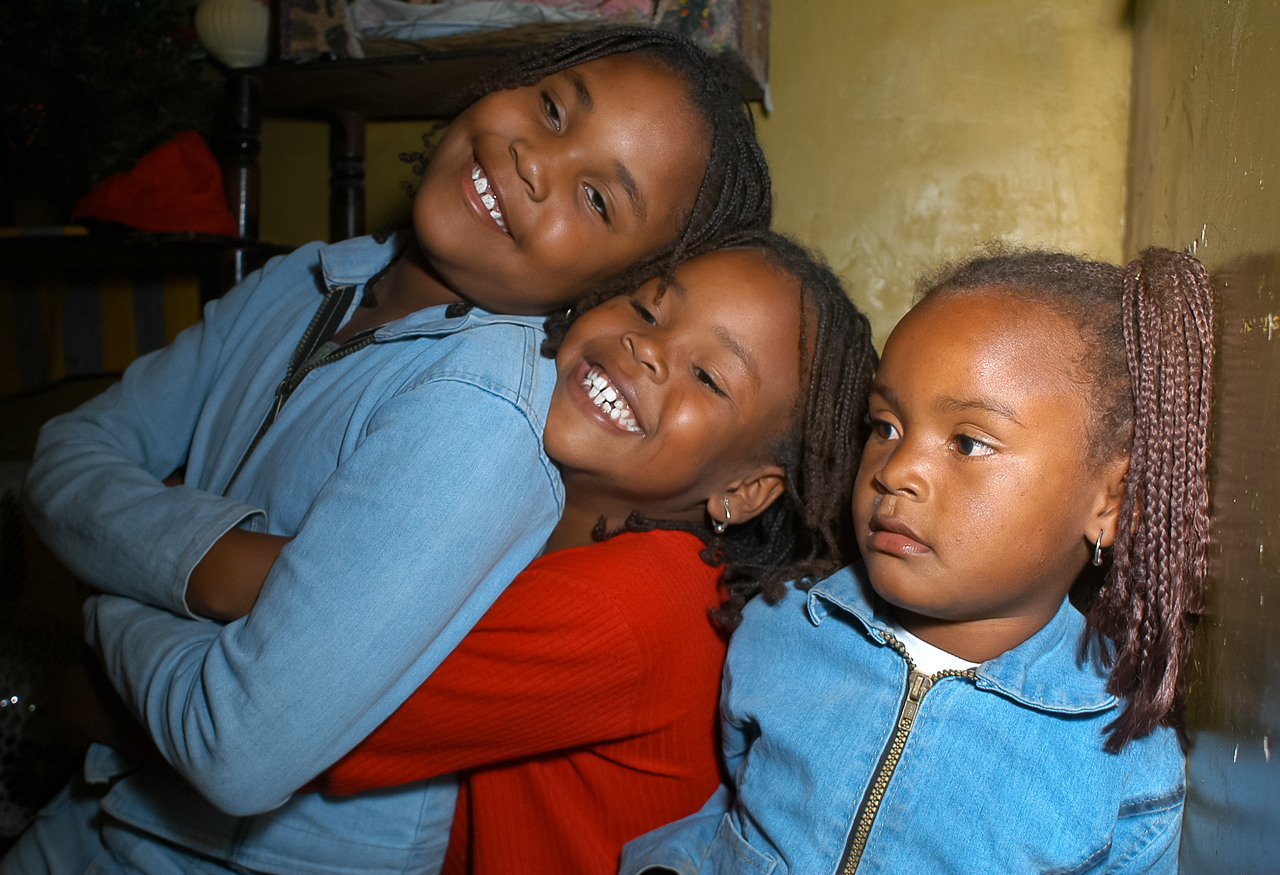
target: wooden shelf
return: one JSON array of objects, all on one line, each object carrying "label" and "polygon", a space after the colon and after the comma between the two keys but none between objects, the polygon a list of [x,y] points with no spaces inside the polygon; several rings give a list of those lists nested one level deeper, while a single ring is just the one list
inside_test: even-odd
[{"label": "wooden shelf", "polygon": [[[262,112],[268,115],[330,120],[339,112],[358,113],[368,121],[451,117],[465,108],[467,92],[502,59],[520,47],[511,45],[480,49],[451,51],[428,51],[392,57],[276,63],[246,71],[259,91]],[[763,98],[761,86],[753,80],[745,62],[734,52],[727,52],[717,57],[748,101]]]}]

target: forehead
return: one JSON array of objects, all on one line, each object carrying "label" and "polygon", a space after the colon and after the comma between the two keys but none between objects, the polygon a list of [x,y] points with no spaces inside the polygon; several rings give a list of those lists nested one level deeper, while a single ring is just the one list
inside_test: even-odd
[{"label": "forehead", "polygon": [[729,249],[700,256],[680,266],[675,273],[675,283],[667,292],[685,297],[692,303],[704,308],[725,311],[727,315],[766,312],[777,315],[787,311],[798,326],[799,312],[799,282],[793,277],[775,268],[762,253],[754,250],[735,250]]},{"label": "forehead", "polygon": [[1067,318],[1042,304],[1020,300],[996,291],[977,290],[942,295],[924,301],[911,310],[893,331],[885,347],[877,383],[883,385],[901,382],[938,392],[1000,394],[1009,402],[1030,403],[1049,397],[1083,398],[1082,365],[1085,348],[1074,325]]}]

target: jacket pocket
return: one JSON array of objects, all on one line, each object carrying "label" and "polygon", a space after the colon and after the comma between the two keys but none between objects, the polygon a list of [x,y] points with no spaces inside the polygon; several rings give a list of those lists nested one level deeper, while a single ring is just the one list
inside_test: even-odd
[{"label": "jacket pocket", "polygon": [[700,869],[699,875],[750,875],[757,873],[769,875],[776,869],[777,862],[774,858],[760,851],[747,842],[733,824],[730,814],[726,813],[722,819],[711,846],[711,852]]}]

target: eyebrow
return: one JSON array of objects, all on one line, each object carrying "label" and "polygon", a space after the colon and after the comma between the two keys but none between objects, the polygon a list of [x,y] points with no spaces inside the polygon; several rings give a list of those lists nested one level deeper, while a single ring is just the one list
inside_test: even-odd
[{"label": "eyebrow", "polygon": [[1025,427],[1012,409],[992,399],[981,397],[971,399],[947,398],[940,400],[937,406],[943,411],[958,412],[973,410],[981,410],[1006,420],[1020,427]]},{"label": "eyebrow", "polygon": [[640,190],[633,175],[621,161],[616,161],[615,170],[617,177],[629,200],[632,212],[640,222],[645,220],[647,213],[647,205],[643,194]]},{"label": "eyebrow", "polygon": [[[961,412],[971,410],[980,410],[1002,418],[1020,427],[1025,427],[1013,409],[990,398],[980,397],[971,399],[946,397],[939,400],[936,405],[938,409],[950,412]],[[878,394],[893,407],[901,407],[897,393],[892,389],[882,384],[874,383],[871,389],[871,394]]]},{"label": "eyebrow", "polygon": [[731,334],[724,327],[716,326],[712,332],[719,344],[725,348],[739,359],[753,384],[759,384],[759,371],[755,359],[747,349]]},{"label": "eyebrow", "polygon": [[576,70],[571,69],[563,71],[573,86],[576,100],[585,111],[590,112],[594,112],[594,103],[593,98],[585,81],[581,75]]}]

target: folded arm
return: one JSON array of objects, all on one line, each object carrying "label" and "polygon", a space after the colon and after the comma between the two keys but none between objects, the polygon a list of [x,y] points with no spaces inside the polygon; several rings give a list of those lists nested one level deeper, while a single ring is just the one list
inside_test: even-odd
[{"label": "folded arm", "polygon": [[87,610],[88,633],[117,689],[144,723],[166,759],[216,805],[235,815],[272,809],[370,733],[438,666],[509,582],[537,553],[558,517],[558,479],[541,452],[540,436],[527,417],[511,403],[467,383],[442,380],[401,393],[378,409],[360,446],[339,466],[315,500],[295,538],[282,549],[249,616],[223,627],[195,623],[126,599],[100,596]]},{"label": "folded arm", "polygon": [[116,385],[74,411],[54,419],[43,427],[24,491],[27,514],[40,537],[76,575],[97,588],[187,614],[184,593],[189,572],[215,541],[228,531],[262,512],[232,499],[189,487],[166,488],[161,479],[187,461],[195,428],[224,360],[228,339],[244,328],[242,322],[255,319],[261,297],[254,294],[280,264],[276,261],[220,299],[207,304],[202,322],[182,333],[170,346],[135,361]]}]

